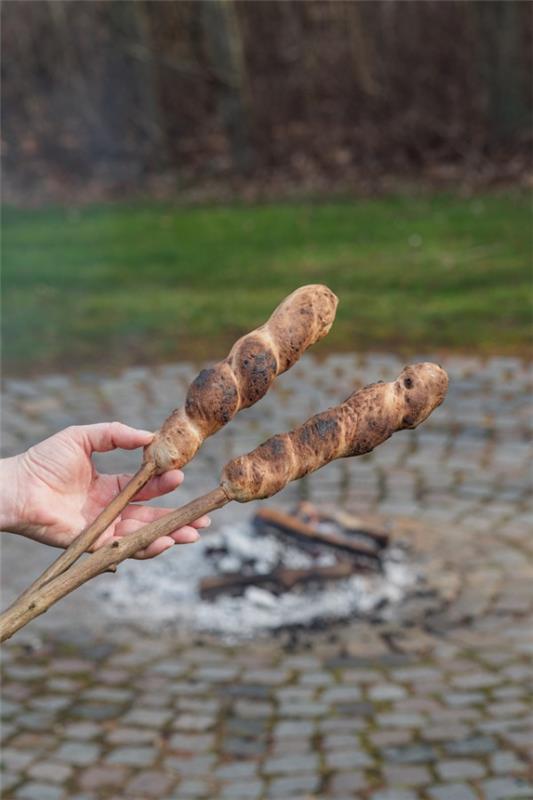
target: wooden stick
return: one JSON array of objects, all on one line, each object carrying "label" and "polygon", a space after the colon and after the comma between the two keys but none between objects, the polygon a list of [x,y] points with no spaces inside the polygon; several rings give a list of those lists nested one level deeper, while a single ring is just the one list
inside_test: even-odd
[{"label": "wooden stick", "polygon": [[146,461],[129,482],[87,528],[82,531],[50,566],[26,589],[19,599],[23,600],[28,598],[50,581],[63,573],[85,552],[89,550],[96,540],[112,523],[125,507],[146,484],[155,473],[155,464]]},{"label": "wooden stick", "polygon": [[33,619],[41,615],[60,599],[74,590],[90,579],[108,570],[150,544],[161,536],[167,535],[175,530],[191,523],[200,517],[227,504],[230,500],[220,486],[210,492],[192,501],[181,508],[142,528],[130,535],[104,546],[86,558],[71,566],[68,570],[51,580],[30,596],[25,593],[23,598],[18,598],[0,617],[0,641],[4,641]]}]

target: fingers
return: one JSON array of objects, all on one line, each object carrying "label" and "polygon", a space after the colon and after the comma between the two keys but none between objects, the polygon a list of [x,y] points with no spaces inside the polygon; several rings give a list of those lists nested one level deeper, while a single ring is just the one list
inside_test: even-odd
[{"label": "fingers", "polygon": [[170,536],[165,536],[159,538],[153,542],[146,548],[135,553],[133,557],[139,560],[144,560],[156,557],[164,552],[174,546],[175,542]]},{"label": "fingers", "polygon": [[170,534],[170,536],[173,540],[175,544],[183,544],[192,543],[196,541],[200,538],[198,532],[194,527],[190,526],[185,526]]},{"label": "fingers", "polygon": [[[149,481],[147,485],[141,489],[135,497],[135,501],[142,500],[149,500],[172,491],[182,483],[184,478],[183,473],[179,470],[170,470],[170,471]],[[103,506],[109,502],[126,487],[134,475],[127,473],[112,475],[102,474],[97,474],[96,479],[96,485],[98,492],[98,497]]]},{"label": "fingers", "polygon": [[[190,526],[186,526],[167,536],[161,536],[153,542],[147,547],[137,552],[134,557],[138,559],[145,559],[155,557],[176,544],[184,544],[193,543],[199,539],[199,535],[196,529]],[[117,525],[114,538],[121,538],[130,534],[142,527],[146,520],[142,520],[131,518],[124,519]],[[167,511],[164,509],[149,509],[145,507],[145,511]]]},{"label": "fingers", "polygon": [[106,452],[118,448],[130,450],[146,446],[152,441],[154,434],[148,431],[133,428],[115,421],[84,426],[76,426],[72,429],[76,436],[81,437],[87,452]]},{"label": "fingers", "polygon": [[[170,509],[130,504],[123,512],[121,520],[116,524],[113,535],[108,531],[101,535],[91,550],[99,549],[103,544],[107,544],[113,539],[119,539],[135,532],[145,525],[166,516],[171,513]],[[155,557],[176,544],[187,544],[196,542],[200,537],[198,531],[209,526],[211,521],[209,517],[204,515],[196,521],[173,532],[169,535],[160,537],[145,548],[135,553],[134,558],[139,559],[147,559]]]},{"label": "fingers", "polygon": [[170,470],[150,480],[145,487],[142,488],[134,498],[134,502],[141,501],[146,501],[155,498],[173,491],[183,482],[184,476],[182,470]]},{"label": "fingers", "polygon": [[122,521],[130,520],[134,520],[144,524],[153,522],[163,517],[172,512],[173,509],[151,506],[129,504],[122,513],[121,517]]},{"label": "fingers", "polygon": [[180,529],[169,536],[160,537],[143,550],[137,552],[133,557],[137,559],[147,559],[155,557],[176,544],[191,544],[197,541],[199,538],[197,531],[187,525],[186,527]]},{"label": "fingers", "polygon": [[168,509],[130,504],[124,509],[119,520],[98,537],[91,550],[95,550],[110,542],[113,539],[120,538],[139,529],[144,525],[159,519],[169,513],[171,509]]},{"label": "fingers", "polygon": [[[146,524],[162,518],[170,513],[174,510],[160,507],[129,504],[122,514],[122,521],[133,520]],[[204,529],[210,526],[211,522],[210,518],[205,515],[190,524],[196,529]]]},{"label": "fingers", "polygon": [[190,524],[196,529],[205,529],[211,525],[211,520],[206,514],[197,520]]}]

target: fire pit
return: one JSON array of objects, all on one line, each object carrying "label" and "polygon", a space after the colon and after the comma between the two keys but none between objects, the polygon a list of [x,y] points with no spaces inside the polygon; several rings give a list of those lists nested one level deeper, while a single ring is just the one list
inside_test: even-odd
[{"label": "fire pit", "polygon": [[233,637],[251,636],[262,631],[273,631],[289,628],[320,628],[327,624],[357,618],[384,619],[404,600],[417,591],[422,579],[420,569],[406,544],[396,541],[377,518],[360,518],[335,510],[320,510],[306,501],[289,513],[270,507],[260,510],[249,522],[224,526],[219,532],[207,535],[194,547],[180,549],[180,558],[156,560],[148,564],[125,563],[121,571],[121,581],[112,581],[104,594],[106,607],[136,623],[141,617],[149,624],[183,626]]},{"label": "fire pit", "polygon": [[[261,542],[247,536],[244,547],[232,538],[208,551],[208,555],[214,560],[218,576],[203,579],[199,584],[202,597],[215,597],[221,594],[242,595],[248,586],[263,586],[276,595],[292,590],[297,585],[309,583],[321,584],[325,582],[345,579],[355,574],[367,572],[383,573],[383,552],[390,539],[385,531],[354,517],[333,512],[321,512],[308,502],[300,504],[292,514],[271,508],[261,509],[251,521],[261,537]],[[262,546],[265,534],[270,534],[269,546],[265,552]]]}]

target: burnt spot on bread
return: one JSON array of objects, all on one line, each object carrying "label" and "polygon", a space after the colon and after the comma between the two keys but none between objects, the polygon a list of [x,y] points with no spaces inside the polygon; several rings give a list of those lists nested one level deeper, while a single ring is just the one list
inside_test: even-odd
[{"label": "burnt spot on bread", "polygon": [[341,428],[340,423],[336,417],[335,408],[313,417],[289,435],[295,451],[297,466],[297,473],[295,477],[300,477],[321,466],[336,457],[339,449]]},{"label": "burnt spot on bread", "polygon": [[278,371],[278,364],[274,353],[271,347],[265,344],[264,340],[256,336],[250,336],[242,340],[241,344],[233,359],[234,367],[240,390],[242,408],[249,407],[266,394]]},{"label": "burnt spot on bread", "polygon": [[202,369],[191,384],[191,388],[193,388],[197,391],[201,391],[207,389],[213,377],[216,373],[216,368],[208,368],[206,369]]},{"label": "burnt spot on bread", "polygon": [[280,477],[283,479],[287,471],[290,460],[290,442],[288,434],[279,434],[270,438],[256,449],[251,455],[252,459],[257,464],[261,463],[270,481],[275,481]]},{"label": "burnt spot on bread", "polygon": [[287,444],[285,436],[281,435],[275,435],[265,442],[261,447],[262,451],[262,455],[270,459],[276,460],[287,455]]},{"label": "burnt spot on bread", "polygon": [[229,366],[226,362],[222,362],[215,367],[202,370],[190,386],[186,399],[185,408],[187,416],[204,430],[206,435],[213,433],[232,419],[238,409],[239,399],[237,388]]},{"label": "burnt spot on bread", "polygon": [[351,456],[357,456],[367,454],[371,452],[374,448],[375,444],[371,437],[366,436],[362,436],[360,440],[356,443],[351,451],[348,455]]},{"label": "burnt spot on bread", "polygon": [[321,415],[316,417],[314,425],[318,437],[322,440],[326,439],[334,433],[338,434],[338,424],[335,418],[331,415],[325,417]]}]

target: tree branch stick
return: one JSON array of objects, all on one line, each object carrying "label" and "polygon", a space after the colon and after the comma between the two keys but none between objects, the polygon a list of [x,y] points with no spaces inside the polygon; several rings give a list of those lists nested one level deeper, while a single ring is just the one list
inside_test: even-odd
[{"label": "tree branch stick", "polygon": [[154,522],[144,526],[132,534],[104,546],[33,592],[29,597],[27,591],[13,603],[0,617],[0,641],[4,641],[29,622],[46,611],[59,600],[92,578],[108,570],[150,544],[158,538],[191,523],[200,517],[228,503],[229,498],[220,486]]},{"label": "tree branch stick", "polygon": [[145,462],[129,482],[89,526],[82,531],[61,554],[23,593],[18,599],[21,601],[30,597],[43,586],[66,571],[77,559],[93,545],[96,540],[112,523],[125,507],[133,498],[148,482],[155,473],[155,465],[151,462]]}]

